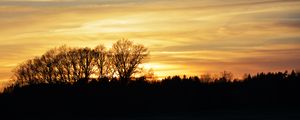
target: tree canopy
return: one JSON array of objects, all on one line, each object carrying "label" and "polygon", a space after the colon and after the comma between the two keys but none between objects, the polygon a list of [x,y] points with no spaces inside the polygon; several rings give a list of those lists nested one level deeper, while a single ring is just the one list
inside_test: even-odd
[{"label": "tree canopy", "polygon": [[137,70],[138,67],[144,60],[149,54],[148,49],[142,45],[138,44],[134,44],[131,40],[122,39],[113,44],[111,49],[107,49],[101,44],[92,49],[87,47],[83,48],[73,48],[65,46],[66,45],[60,47],[51,49],[41,56],[28,60],[20,65],[14,69],[14,75],[13,77],[17,85],[35,84],[44,83],[74,83],[79,81],[86,82],[92,78],[98,79],[105,78],[111,78],[116,77],[125,83],[129,82],[128,81]]}]

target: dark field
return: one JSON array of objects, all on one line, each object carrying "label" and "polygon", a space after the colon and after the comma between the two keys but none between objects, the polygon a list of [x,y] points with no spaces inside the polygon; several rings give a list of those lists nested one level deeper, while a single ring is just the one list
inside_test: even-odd
[{"label": "dark field", "polygon": [[298,75],[285,75],[281,73],[262,75],[250,77],[242,81],[226,81],[221,79],[215,82],[207,83],[203,83],[197,77],[186,78],[174,77],[165,79],[161,82],[150,82],[140,79],[126,83],[118,81],[107,81],[107,79],[93,80],[89,82],[80,82],[72,84],[67,83],[55,84],[35,84],[24,86],[12,86],[0,95],[1,116],[10,118],[65,119],[172,119],[192,119],[230,119],[260,119],[265,120],[300,119],[300,81]]}]

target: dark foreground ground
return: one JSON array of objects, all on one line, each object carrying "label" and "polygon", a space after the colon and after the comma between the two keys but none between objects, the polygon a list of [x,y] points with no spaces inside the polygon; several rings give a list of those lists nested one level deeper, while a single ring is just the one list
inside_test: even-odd
[{"label": "dark foreground ground", "polygon": [[[299,112],[293,111],[277,110],[263,109],[257,110],[252,110],[246,109],[248,110],[234,109],[236,110],[228,109],[219,109],[215,110],[210,110],[195,112],[174,112],[170,113],[170,112],[165,113],[151,112],[142,114],[138,114],[134,113],[123,115],[125,114],[119,115],[83,115],[52,115],[50,114],[46,116],[44,115],[40,115],[36,116],[28,115],[23,116],[19,115],[7,116],[0,118],[11,119],[38,119],[42,120],[46,119],[57,120],[70,120],[68,119],[75,120],[299,120],[300,114],[299,116]],[[33,113],[36,114],[38,113]]]},{"label": "dark foreground ground", "polygon": [[75,120],[79,119],[88,120],[100,120],[104,119],[117,120],[135,120],[146,119],[150,120],[154,119],[169,120],[197,120],[202,119],[215,120],[219,119],[228,120],[300,120],[300,74],[291,73],[290,75],[279,73],[273,74],[261,74],[253,77],[249,77],[242,81],[229,82],[221,79],[213,83],[204,83],[195,78],[183,79],[175,77],[164,80],[162,82],[152,83],[142,80],[131,81],[125,84],[119,81],[112,81],[102,80],[86,83],[79,82],[72,84],[66,83],[44,84],[33,84],[25,86],[13,86],[8,89],[2,94],[0,94],[0,119],[52,119]]},{"label": "dark foreground ground", "polygon": [[300,120],[300,102],[297,93],[299,92],[292,92],[297,95],[291,95],[287,93],[282,93],[278,92],[274,95],[270,95],[271,93],[264,91],[255,93],[247,92],[233,92],[219,91],[201,92],[201,90],[193,89],[161,89],[157,90],[153,89],[128,88],[118,89],[108,89],[96,90],[89,87],[77,91],[73,89],[63,90],[57,88],[53,89],[46,88],[48,89],[39,88],[33,91],[39,91],[37,92],[28,92],[33,90],[32,89],[28,90],[22,87],[22,92],[17,91],[12,94],[5,94],[0,97],[0,114],[1,118],[14,119],[22,119],[26,118],[35,119],[71,119],[75,120],[79,119],[88,120],[98,120],[102,119],[119,120],[138,120],[143,119],[150,120],[154,119],[169,120],[193,120],[204,119],[215,120],[219,119],[232,120],[238,120],[242,119],[249,120]]}]

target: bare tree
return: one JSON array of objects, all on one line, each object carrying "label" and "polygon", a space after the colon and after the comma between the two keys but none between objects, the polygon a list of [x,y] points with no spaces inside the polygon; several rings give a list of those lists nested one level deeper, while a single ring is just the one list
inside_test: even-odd
[{"label": "bare tree", "polygon": [[79,64],[80,68],[79,66],[81,72],[80,72],[82,76],[79,78],[82,79],[88,80],[90,76],[92,73],[92,67],[93,69],[92,62],[94,61],[93,52],[91,49],[86,47],[87,48],[80,49],[78,50],[79,54]]},{"label": "bare tree", "polygon": [[233,74],[232,73],[227,71],[224,71],[220,73],[221,77],[220,75],[220,82],[228,82],[233,80]]},{"label": "bare tree", "polygon": [[143,75],[144,73],[143,77],[144,76],[146,80],[148,80],[152,81],[157,80],[157,76],[155,74],[153,69],[152,68],[148,70],[142,70],[144,71]]},{"label": "bare tree", "polygon": [[113,45],[111,49],[112,59],[113,64],[119,76],[120,80],[124,81],[126,84],[134,72],[136,72],[136,70],[139,64],[141,64],[143,61],[148,55],[149,54],[147,48],[146,48],[142,45],[137,45],[132,43],[134,42],[124,39],[118,41],[114,44]]},{"label": "bare tree", "polygon": [[20,64],[20,65],[16,67],[13,71],[14,75],[13,74],[13,79],[15,79],[15,84],[18,85],[22,85],[26,84],[28,80],[27,75],[26,66],[27,68],[26,64]]},{"label": "bare tree", "polygon": [[14,71],[14,79],[16,79],[16,83],[22,85],[26,84],[49,83],[72,83],[81,81],[85,83],[89,80],[91,76],[96,77],[100,79],[106,77],[115,77],[115,75],[119,75],[121,80],[129,80],[133,73],[136,73],[138,65],[142,63],[145,57],[147,57],[148,53],[147,49],[141,45],[134,45],[131,41],[125,40],[119,40],[113,47],[110,51],[107,51],[103,45],[99,45],[94,49],[86,48],[69,48],[65,46],[62,46],[58,48],[51,49],[41,56],[27,61],[17,67]]},{"label": "bare tree", "polygon": [[101,45],[96,46],[93,52],[95,63],[93,63],[97,66],[98,78],[99,79],[100,79],[104,77],[108,77],[107,75],[109,74],[110,70],[109,71],[110,67],[110,62],[108,60],[108,52],[107,52],[105,47],[104,46],[100,44]]},{"label": "bare tree", "polygon": [[213,79],[211,75],[212,74],[206,73],[204,74],[203,74],[200,76],[201,82],[208,83],[213,81]]},{"label": "bare tree", "polygon": [[80,77],[79,63],[79,59],[78,55],[79,55],[78,51],[75,49],[73,49],[68,52],[66,57],[68,58],[69,63],[71,67],[70,70],[71,68],[71,73],[72,77],[71,78],[73,82],[76,82]]}]

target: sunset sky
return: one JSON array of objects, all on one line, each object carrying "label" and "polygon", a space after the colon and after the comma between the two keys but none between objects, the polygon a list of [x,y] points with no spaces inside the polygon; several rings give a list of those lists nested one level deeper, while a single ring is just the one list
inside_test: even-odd
[{"label": "sunset sky", "polygon": [[0,0],[0,83],[4,86],[10,78],[12,69],[25,60],[41,55],[48,49],[65,44],[72,47],[93,47],[100,43],[109,46],[116,41],[122,38],[127,38],[137,43],[143,44],[149,48],[151,56],[148,61],[147,68],[153,68],[156,74],[160,77],[168,75],[200,75],[204,73],[218,73],[224,70],[231,71],[237,76],[241,76],[245,73],[253,73],[271,71],[279,71],[295,69],[300,70],[300,0],[294,0],[179,0]]}]

